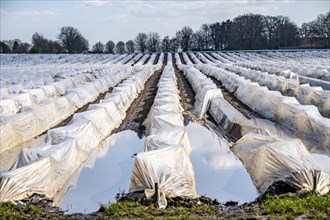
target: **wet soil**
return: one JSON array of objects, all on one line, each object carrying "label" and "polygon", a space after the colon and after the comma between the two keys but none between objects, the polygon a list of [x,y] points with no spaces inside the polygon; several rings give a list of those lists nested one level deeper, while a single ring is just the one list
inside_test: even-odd
[{"label": "wet soil", "polygon": [[160,54],[159,52],[156,56],[155,60],[154,61],[153,65],[156,65],[158,62],[160,55]]},{"label": "wet soil", "polygon": [[[143,56],[142,55],[139,59],[134,62],[135,63],[131,65],[133,66],[139,62],[140,60],[140,58],[141,60]],[[133,58],[132,57],[132,59],[133,59]]]},{"label": "wet soil", "polygon": [[147,64],[150,59],[152,54],[149,54],[149,56],[145,61],[143,64],[143,65]]},{"label": "wet soil", "polygon": [[145,133],[145,128],[143,124],[144,121],[147,117],[151,107],[154,101],[158,89],[157,85],[161,75],[163,68],[157,71],[149,78],[145,84],[145,88],[133,102],[128,110],[125,118],[120,126],[111,133],[116,133],[125,130],[132,130],[136,132],[141,139]]},{"label": "wet soil", "polygon": [[183,114],[184,118],[184,124],[187,125],[192,119],[192,112],[191,112],[195,102],[195,93],[191,86],[189,82],[183,74],[182,72],[177,69],[176,65],[174,65],[174,71],[176,76],[177,82],[177,86],[179,90],[180,99],[181,105],[182,106],[184,110]]},{"label": "wet soil", "polygon": [[182,64],[186,64],[183,58],[182,53],[179,53],[179,56]]},{"label": "wet soil", "polygon": [[189,53],[186,53],[188,57],[193,64],[195,64],[195,63],[191,57]]},{"label": "wet soil", "polygon": [[232,93],[227,90],[223,85],[223,84],[213,77],[212,76],[208,76],[216,85],[221,91],[226,101],[227,101],[236,109],[243,114],[246,118],[250,119],[259,118],[266,119],[271,121],[273,121],[269,119],[258,113],[254,111],[242,102]]}]

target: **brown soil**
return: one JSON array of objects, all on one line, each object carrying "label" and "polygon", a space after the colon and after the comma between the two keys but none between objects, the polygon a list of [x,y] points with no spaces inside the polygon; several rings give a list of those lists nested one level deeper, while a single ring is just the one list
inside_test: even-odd
[{"label": "brown soil", "polygon": [[239,100],[234,94],[230,92],[223,86],[221,82],[220,82],[216,79],[214,77],[208,76],[217,86],[221,91],[225,99],[226,100],[235,108],[239,111],[246,117],[249,119],[259,118],[266,119],[271,120],[267,118],[254,111],[246,105]]},{"label": "brown soil", "polygon": [[[192,88],[189,82],[183,74],[182,72],[177,69],[176,65],[174,65],[174,71],[176,76],[177,82],[177,86],[179,90],[179,94],[181,99],[180,101],[182,106],[184,110],[183,114],[184,116],[184,124],[187,125],[192,119],[191,120],[191,115],[193,115],[191,112],[195,102],[195,93]],[[173,64],[174,62],[174,55],[173,57]]]},{"label": "brown soil", "polygon": [[159,52],[156,56],[156,57],[154,61],[153,65],[156,65],[159,59],[160,55],[160,54]]},{"label": "brown soil", "polygon": [[145,128],[143,125],[144,120],[146,119],[152,105],[158,89],[157,84],[160,78],[163,68],[157,71],[149,78],[145,84],[145,88],[133,102],[127,112],[127,116],[123,121],[119,128],[115,129],[112,133],[116,133],[125,130],[132,130],[136,132],[141,139],[145,133]]},{"label": "brown soil", "polygon": [[179,56],[182,64],[186,64],[183,58],[182,53],[179,53]]},{"label": "brown soil", "polygon": [[195,64],[195,63],[192,59],[189,53],[186,53],[188,57],[193,64]]},{"label": "brown soil", "polygon": [[145,61],[143,64],[143,65],[147,64],[147,63],[151,57],[151,54],[149,54],[149,56]]}]

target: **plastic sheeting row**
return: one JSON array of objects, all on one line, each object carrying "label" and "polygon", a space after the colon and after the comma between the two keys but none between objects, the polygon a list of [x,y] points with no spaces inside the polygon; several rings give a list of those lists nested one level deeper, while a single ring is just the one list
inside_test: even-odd
[{"label": "plastic sheeting row", "polygon": [[264,87],[243,78],[231,72],[208,65],[198,65],[198,69],[208,76],[212,76],[218,80],[224,85],[226,89],[233,93],[241,101],[252,109],[265,116],[274,120],[283,125],[292,131],[298,133],[301,137],[306,138],[315,144],[317,151],[325,153],[329,153],[330,149],[330,119],[322,117],[315,106],[308,105],[300,105],[295,98],[282,96],[278,91],[271,91]]},{"label": "plastic sheeting row", "polygon": [[166,207],[166,198],[181,196],[182,197],[196,197],[197,195],[195,188],[194,170],[189,159],[191,149],[188,137],[184,125],[182,113],[182,109],[176,85],[176,80],[172,64],[167,64],[164,69],[158,85],[158,90],[151,110],[144,124],[147,129],[147,138],[145,144],[145,151],[141,153],[137,154],[133,169],[132,174],[129,192],[148,190],[154,192],[155,187],[155,183],[158,183],[160,194],[160,199],[158,202],[159,207],[163,208]]},{"label": "plastic sheeting row", "polygon": [[81,169],[85,162],[95,161],[95,154],[90,155],[92,151],[98,147],[102,140],[109,136],[114,128],[118,127],[126,116],[126,112],[133,101],[144,88],[144,84],[147,80],[159,67],[154,66],[141,68],[122,83],[115,87],[112,93],[108,94],[100,104],[95,104],[90,106],[88,111],[75,114],[70,123],[65,126],[49,130],[45,138],[43,143],[36,147],[23,149],[18,159],[11,169],[0,174],[0,202],[13,201],[18,201],[28,198],[34,194],[44,195],[48,198],[52,199],[54,205],[58,206],[69,188],[75,185]]},{"label": "plastic sheeting row", "polygon": [[114,87],[129,75],[130,75],[134,68],[129,67],[129,70],[121,68],[114,71],[106,72],[102,73],[103,76],[98,77],[97,79],[72,89],[68,89],[63,97],[58,97],[45,100],[37,105],[29,107],[29,110],[11,116],[1,117],[0,132],[1,145],[0,149],[0,153],[17,146],[46,131],[50,128],[56,125],[74,113],[74,111],[86,104],[96,99],[99,94],[107,91],[110,87]]},{"label": "plastic sheeting row", "polygon": [[294,96],[301,104],[308,105],[315,105],[323,116],[330,118],[330,91],[325,91],[320,87],[310,87],[309,84],[300,85],[298,79],[287,79],[282,76],[271,75],[266,72],[261,72],[239,67],[231,66],[227,66],[226,69],[234,72],[239,74],[247,79],[257,82],[262,86],[265,86],[271,90],[279,91],[284,95],[290,96]]}]

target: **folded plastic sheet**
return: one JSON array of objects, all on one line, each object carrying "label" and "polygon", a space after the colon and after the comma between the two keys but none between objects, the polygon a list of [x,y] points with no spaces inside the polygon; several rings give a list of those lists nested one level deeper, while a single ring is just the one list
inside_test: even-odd
[{"label": "folded plastic sheet", "polygon": [[[158,85],[158,89],[153,106],[144,124],[148,134],[145,144],[145,152],[137,154],[132,173],[129,192],[148,190],[154,190],[157,182],[161,194],[158,203],[161,208],[166,207],[166,198],[181,196],[186,197],[196,197],[195,183],[193,167],[189,159],[191,149],[188,137],[184,126],[182,114],[182,108],[180,105],[179,93],[176,87],[176,80],[173,68],[169,63],[164,69]],[[171,60],[170,54],[167,60]]]},{"label": "folded plastic sheet", "polygon": [[3,116],[7,116],[16,114],[20,109],[20,108],[16,101],[12,99],[4,99],[0,100],[0,115]]},{"label": "folded plastic sheet", "polygon": [[174,147],[168,147],[157,150],[140,153],[137,156],[133,168],[129,192],[140,191],[147,189],[154,189],[156,183],[158,183],[159,189],[163,191],[167,198],[182,196],[183,197],[191,197],[193,198],[197,196],[195,189],[194,171],[188,156],[186,154],[185,150],[181,147],[172,146]]},{"label": "folded plastic sheet", "polygon": [[[66,191],[71,187],[75,185],[81,169],[86,162],[95,160],[94,152],[105,137],[110,134],[111,128],[120,126],[121,120],[114,120],[114,116],[118,113],[116,108],[107,108],[105,105],[115,106],[114,101],[106,102],[96,105],[88,111],[76,114],[68,125],[49,130],[44,140],[40,145],[33,148],[26,148],[22,151],[17,160],[10,170],[0,173],[0,202],[12,201],[16,201],[28,198],[35,193],[44,195],[53,200],[55,206],[60,205]],[[155,66],[141,68],[137,73],[133,74],[126,80],[137,79],[132,81],[141,89],[139,83],[144,82],[149,78],[158,67]],[[127,85],[127,89],[120,91],[124,92],[131,89],[135,86],[125,84],[125,80],[123,84]],[[114,95],[119,97],[119,92]],[[131,98],[131,103],[134,99],[135,98]],[[122,115],[118,116],[123,119]]]},{"label": "folded plastic sheet", "polygon": [[324,195],[328,193],[330,189],[330,176],[321,170],[311,156],[301,141],[297,139],[284,139],[266,136],[264,135],[249,133],[239,140],[231,149],[240,159],[246,168],[251,177],[253,182],[260,193],[264,193],[275,182],[281,181],[301,192],[307,192],[315,190],[316,194]]}]

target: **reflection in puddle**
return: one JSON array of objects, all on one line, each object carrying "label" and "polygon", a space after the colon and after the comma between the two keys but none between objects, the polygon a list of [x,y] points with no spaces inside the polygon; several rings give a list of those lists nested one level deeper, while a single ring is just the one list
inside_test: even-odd
[{"label": "reflection in puddle", "polygon": [[[90,213],[98,210],[101,204],[107,204],[109,201],[114,202],[116,193],[123,191],[127,192],[130,182],[132,168],[135,159],[132,155],[139,152],[142,152],[145,139],[139,139],[136,133],[127,129],[126,131],[115,134],[108,138],[100,148],[95,165],[92,169],[83,169],[79,177],[76,188],[68,191],[63,201],[61,208],[69,213]],[[227,143],[224,139],[220,139],[214,134],[198,123],[191,123],[186,127],[192,149],[191,161],[195,170],[196,189],[199,195],[205,195],[221,202],[224,202],[232,200],[241,203],[252,201],[258,196],[256,189],[252,181],[245,168],[240,161],[230,150]],[[330,174],[330,158],[324,155],[312,154],[313,157],[323,170]]]},{"label": "reflection in puddle", "polygon": [[326,155],[318,154],[311,154],[315,161],[320,167],[323,171],[329,174],[330,174],[330,157]]},{"label": "reflection in puddle", "polygon": [[214,199],[215,197],[219,202],[224,202],[232,200],[241,203],[252,201],[258,196],[256,189],[252,182],[252,181],[245,168],[240,161],[230,150],[227,143],[224,139],[220,139],[200,124],[195,123],[191,123],[187,126],[187,130],[192,150],[191,161],[194,166],[197,191],[198,195],[205,195]]},{"label": "reflection in puddle", "polygon": [[135,158],[131,155],[142,151],[145,140],[143,139],[139,139],[136,133],[129,130],[127,130],[113,135],[105,141],[100,150],[97,157],[98,157],[93,168],[89,169],[84,168],[81,173],[75,189],[72,189],[67,192],[61,206],[62,210],[68,211],[68,213],[90,213],[98,210],[101,204],[106,204],[110,201],[115,202],[114,198],[117,193],[124,190],[127,192],[130,182],[131,172]]}]

